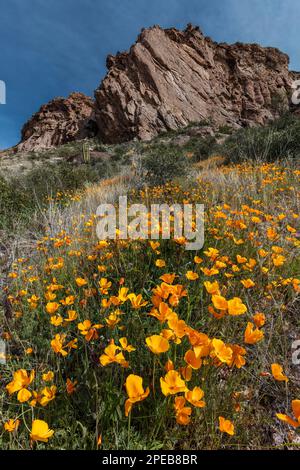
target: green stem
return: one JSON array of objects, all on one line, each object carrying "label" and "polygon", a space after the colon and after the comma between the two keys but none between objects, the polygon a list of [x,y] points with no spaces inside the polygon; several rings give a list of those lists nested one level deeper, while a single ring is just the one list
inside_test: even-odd
[{"label": "green stem", "polygon": [[131,435],[131,412],[130,410],[128,421],[128,438],[127,447],[129,451],[130,433]]},{"label": "green stem", "polygon": [[153,367],[152,384],[153,395],[155,398],[155,380],[156,364],[156,357],[154,354]]}]

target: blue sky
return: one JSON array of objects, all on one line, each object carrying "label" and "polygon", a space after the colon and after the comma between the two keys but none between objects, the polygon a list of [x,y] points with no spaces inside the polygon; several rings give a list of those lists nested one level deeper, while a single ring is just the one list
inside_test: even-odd
[{"label": "blue sky", "polygon": [[56,96],[66,96],[73,91],[81,91],[91,96],[105,74],[105,62],[107,54],[125,50],[134,42],[142,27],[158,24],[164,27],[174,26],[182,29],[189,22],[199,25],[203,32],[217,41],[236,42],[257,42],[263,45],[278,47],[291,56],[291,69],[300,70],[299,44],[300,40],[300,0],[122,0],[0,0],[0,80],[5,81],[7,89],[7,105],[0,105],[0,149],[13,145],[19,141],[21,128],[24,122],[45,103]]}]

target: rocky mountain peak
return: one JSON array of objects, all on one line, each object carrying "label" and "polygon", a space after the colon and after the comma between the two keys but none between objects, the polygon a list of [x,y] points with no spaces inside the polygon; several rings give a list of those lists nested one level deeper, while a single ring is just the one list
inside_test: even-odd
[{"label": "rocky mountain peak", "polygon": [[67,98],[56,98],[41,107],[39,111],[25,124],[21,132],[21,142],[17,147],[18,151],[40,150],[56,146],[75,140],[94,136],[97,131],[96,125],[94,119],[94,101],[82,93],[74,92]]},{"label": "rocky mountain peak", "polygon": [[210,120],[217,125],[230,125],[234,127],[261,125],[276,117],[278,110],[275,105],[279,103],[281,107],[289,108],[291,84],[296,74],[289,71],[289,57],[275,48],[261,46],[257,44],[234,44],[216,43],[202,33],[199,27],[188,24],[185,30],[181,31],[174,28],[164,29],[157,25],[142,30],[133,46],[126,52],[122,52],[107,57],[107,73],[95,93],[95,101],[80,93],[73,93],[67,99],[57,98],[44,105],[25,125],[22,131],[22,140],[17,149],[26,150],[45,148],[98,134],[105,143],[118,143],[136,138],[146,140],[151,139],[162,131],[179,129],[195,121]]},{"label": "rocky mountain peak", "polygon": [[183,32],[173,28],[164,30],[158,26],[143,30],[129,51],[108,59],[108,73],[95,93],[96,103],[95,113],[100,135],[104,141],[113,142],[128,140],[133,138],[150,139],[162,131],[180,128],[192,122],[211,119],[218,124],[229,124],[238,127],[262,124],[276,116],[273,107],[274,98],[279,97],[287,107],[292,77],[288,69],[289,59],[287,55],[274,48],[264,48],[256,44],[219,44],[204,36],[200,29],[189,24]]}]

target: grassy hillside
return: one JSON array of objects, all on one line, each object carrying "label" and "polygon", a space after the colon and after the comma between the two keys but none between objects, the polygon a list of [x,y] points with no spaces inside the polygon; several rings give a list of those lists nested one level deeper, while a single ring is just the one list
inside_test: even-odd
[{"label": "grassy hillside", "polygon": [[[290,118],[264,129],[246,130],[236,133],[227,128],[219,129],[215,137],[210,136],[208,123],[196,124],[176,134],[163,135],[149,143],[132,142],[118,146],[105,146],[91,141],[92,161],[80,163],[81,143],[50,151],[56,155],[67,152],[64,162],[51,165],[45,160],[38,170],[26,171],[21,177],[19,204],[8,211],[8,203],[2,204],[2,229],[7,241],[2,281],[5,293],[1,316],[2,336],[7,346],[7,363],[1,366],[1,448],[20,449],[218,449],[222,448],[253,449],[294,447],[299,441],[291,401],[299,399],[300,367],[292,363],[292,343],[297,338],[300,282],[299,275],[299,171],[297,167],[299,122]],[[128,194],[130,202],[157,203],[191,202],[205,204],[205,245],[199,252],[185,251],[185,239],[149,241],[119,240],[106,242],[97,240],[95,210],[100,202],[114,202],[122,194]],[[11,201],[16,195],[7,180],[3,178],[1,194]],[[31,424],[37,419],[45,422],[54,433],[36,427]],[[294,426],[284,421],[283,413],[294,419]],[[43,177],[35,179],[33,171],[42,172]],[[47,152],[36,158],[44,159]],[[10,227],[19,235],[13,236]],[[95,157],[101,151],[100,161]]]},{"label": "grassy hillside", "polygon": [[[118,145],[105,145],[95,139],[70,143],[59,147],[43,151],[20,154],[9,150],[0,154],[0,230],[22,221],[32,220],[32,215],[36,208],[43,206],[49,196],[55,197],[57,193],[77,190],[99,180],[120,174],[133,173],[140,177],[139,184],[160,184],[186,172],[190,172],[193,165],[206,166],[206,161],[212,157],[222,163],[238,163],[248,161],[260,161],[271,162],[282,158],[294,160],[299,159],[300,151],[299,137],[300,127],[300,119],[288,114],[264,128],[242,129],[237,131],[227,126],[217,127],[209,121],[191,124],[180,131],[162,134],[150,142],[142,142],[134,141]],[[88,146],[91,158],[85,162],[83,154],[83,145]]]}]

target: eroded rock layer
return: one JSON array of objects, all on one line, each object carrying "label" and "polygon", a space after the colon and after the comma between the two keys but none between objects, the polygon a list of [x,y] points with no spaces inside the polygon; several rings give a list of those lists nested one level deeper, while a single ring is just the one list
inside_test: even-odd
[{"label": "eroded rock layer", "polygon": [[93,136],[97,131],[94,119],[94,101],[90,98],[81,93],[73,93],[67,98],[57,98],[42,106],[38,112],[24,125],[21,135],[22,135],[21,142],[17,147],[18,151],[40,150],[67,143],[71,141]]},{"label": "eroded rock layer", "polygon": [[265,48],[255,44],[219,44],[204,36],[198,28],[189,25],[183,32],[175,29],[163,29],[158,26],[143,30],[130,50],[107,58],[108,73],[95,93],[95,101],[80,93],[73,93],[67,98],[56,98],[45,105],[23,126],[21,143],[17,146],[17,150],[38,150],[97,135],[106,143],[118,143],[136,138],[146,140],[151,139],[162,131],[179,129],[191,123],[209,119],[216,126],[226,124],[236,127],[261,125],[278,116],[278,112],[290,105],[293,80],[300,77],[298,73],[288,71],[289,59],[287,55],[274,48]]},{"label": "eroded rock layer", "polygon": [[192,122],[210,118],[218,124],[232,124],[238,126],[248,126],[262,124],[276,115],[278,102],[287,107],[291,88],[292,76],[288,69],[289,59],[287,55],[274,48],[264,48],[256,44],[219,44],[204,36],[199,29],[189,25],[185,31],[170,29],[164,30],[157,26],[143,31],[129,52],[107,57],[108,73],[95,93],[96,101],[96,118],[100,134],[104,141],[113,143],[134,138],[149,139],[162,131],[181,128]]}]

